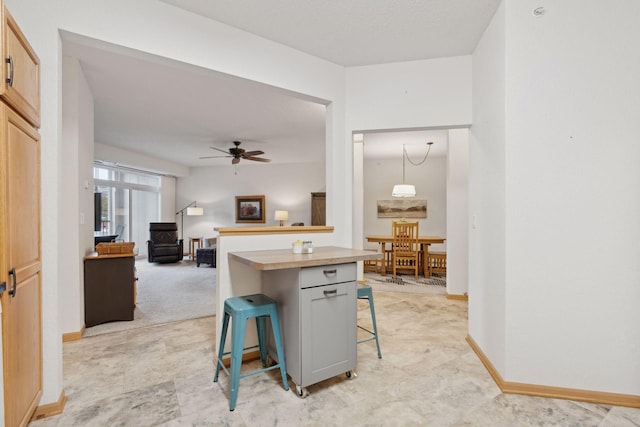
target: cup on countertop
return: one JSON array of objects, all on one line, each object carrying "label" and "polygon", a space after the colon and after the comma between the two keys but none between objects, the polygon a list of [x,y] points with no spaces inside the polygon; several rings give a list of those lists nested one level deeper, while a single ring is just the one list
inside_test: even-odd
[{"label": "cup on countertop", "polygon": [[296,241],[292,243],[292,252],[295,254],[301,254],[303,251],[303,242],[299,241]]}]

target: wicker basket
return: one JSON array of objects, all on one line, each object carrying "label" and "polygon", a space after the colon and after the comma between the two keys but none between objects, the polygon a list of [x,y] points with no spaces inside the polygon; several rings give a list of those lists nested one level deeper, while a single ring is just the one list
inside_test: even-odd
[{"label": "wicker basket", "polygon": [[118,254],[133,253],[135,242],[103,242],[96,245],[96,250],[99,255],[105,255]]}]

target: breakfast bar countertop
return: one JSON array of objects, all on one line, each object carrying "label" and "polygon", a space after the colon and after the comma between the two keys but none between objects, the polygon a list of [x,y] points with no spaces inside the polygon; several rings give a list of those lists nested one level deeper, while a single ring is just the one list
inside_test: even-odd
[{"label": "breakfast bar countertop", "polygon": [[244,264],[259,270],[271,270],[318,266],[347,263],[372,259],[382,259],[382,254],[378,252],[340,247],[332,246],[322,246],[320,247],[314,247],[312,253],[293,254],[292,249],[282,249],[253,251],[231,252],[229,254],[230,259],[234,259]]}]

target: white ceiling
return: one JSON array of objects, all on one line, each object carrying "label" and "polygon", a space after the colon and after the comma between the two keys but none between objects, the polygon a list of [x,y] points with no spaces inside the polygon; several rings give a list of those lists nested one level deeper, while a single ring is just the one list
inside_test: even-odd
[{"label": "white ceiling", "polygon": [[268,0],[160,0],[167,3],[313,55],[343,66],[355,66],[464,55],[472,53],[501,0]]},{"label": "white ceiling", "polygon": [[[276,163],[308,162],[325,156],[325,106],[296,98],[268,86],[153,56],[145,55],[119,47],[62,33],[64,55],[78,58],[94,98],[95,141],[192,167],[212,165],[230,164],[231,159],[198,159],[205,156],[225,155],[209,148],[214,147],[225,149],[233,147],[232,141],[239,140],[246,151],[259,150],[266,152],[262,157],[270,158]],[[303,150],[306,155],[301,157],[298,150]]]},{"label": "white ceiling", "polygon": [[[314,161],[325,156],[325,107],[264,85],[73,35],[63,32],[63,54],[79,59],[94,99],[95,141],[138,152],[191,167],[230,164],[230,159],[198,159],[218,153],[208,147],[231,148],[233,140],[241,140],[246,150],[262,150],[273,163],[284,163]],[[270,0],[160,0],[345,66],[383,63],[471,54],[493,14],[500,0]],[[367,140],[365,154],[382,155],[389,142],[381,134]],[[431,136],[424,134],[421,138],[435,140],[431,155],[440,155],[446,148],[446,144],[438,144],[437,131]],[[385,154],[400,157],[401,152],[394,143]],[[265,163],[242,161],[241,164],[260,165]]]},{"label": "white ceiling", "polygon": [[[429,157],[438,157],[445,156],[448,142],[448,130],[416,130],[414,131],[401,131],[368,133],[363,136],[364,147],[363,154],[366,159],[401,158],[403,153],[403,144],[410,160],[416,163],[423,159],[429,150]],[[434,142],[430,149],[427,142]]]}]

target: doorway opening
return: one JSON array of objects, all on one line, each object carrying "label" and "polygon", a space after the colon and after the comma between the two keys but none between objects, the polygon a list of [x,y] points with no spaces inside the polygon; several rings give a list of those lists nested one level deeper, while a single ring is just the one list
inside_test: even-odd
[{"label": "doorway opening", "polygon": [[354,132],[354,217],[353,238],[354,244],[366,249],[380,250],[378,243],[367,242],[367,235],[380,235],[389,234],[391,227],[389,218],[379,218],[377,208],[380,201],[394,199],[391,194],[394,185],[399,184],[403,177],[403,144],[410,159],[421,160],[427,151],[427,142],[434,142],[427,161],[421,165],[419,161],[408,163],[405,172],[405,180],[416,187],[416,199],[422,199],[426,205],[426,218],[419,218],[421,235],[440,236],[445,238],[444,243],[430,245],[429,250],[447,254],[447,295],[453,297],[460,295],[465,296],[468,290],[467,258],[468,254],[468,189],[467,185],[468,165],[468,147],[469,133],[467,128],[439,128],[363,131]]}]

